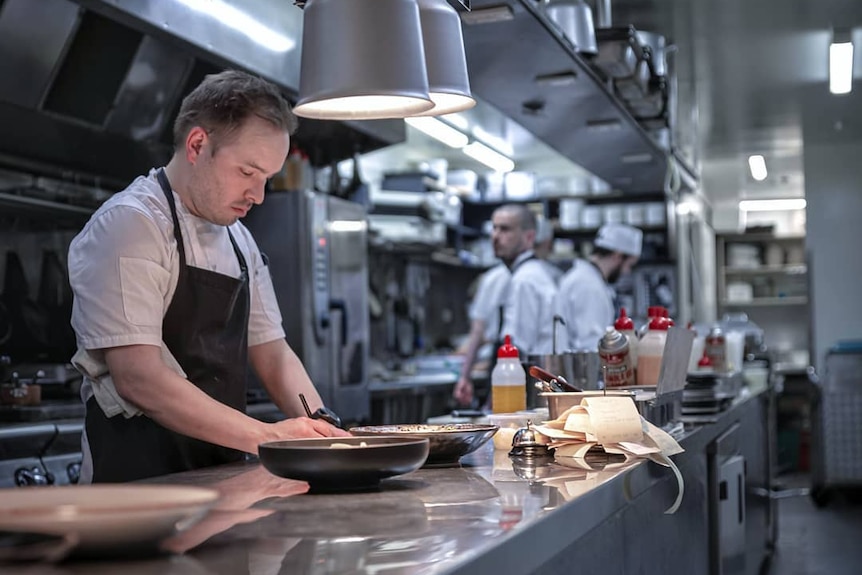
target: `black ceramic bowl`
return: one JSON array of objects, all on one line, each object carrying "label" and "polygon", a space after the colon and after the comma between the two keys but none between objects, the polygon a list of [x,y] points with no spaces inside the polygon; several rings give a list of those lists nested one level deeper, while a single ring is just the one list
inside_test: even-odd
[{"label": "black ceramic bowl", "polygon": [[437,425],[419,424],[371,426],[355,427],[349,430],[353,435],[362,437],[385,436],[399,436],[403,438],[427,438],[430,442],[430,450],[427,458],[426,465],[442,465],[455,464],[463,456],[476,450],[493,436],[499,428],[495,425],[458,423]]},{"label": "black ceramic bowl", "polygon": [[[423,465],[429,452],[429,443],[427,439],[416,437],[334,437],[325,438],[286,440],[263,443],[259,447],[259,456],[262,463],[269,472],[281,477],[305,481],[310,484],[310,492],[366,490],[376,488],[381,479],[414,471]],[[350,445],[351,447],[332,447],[332,444]]]}]

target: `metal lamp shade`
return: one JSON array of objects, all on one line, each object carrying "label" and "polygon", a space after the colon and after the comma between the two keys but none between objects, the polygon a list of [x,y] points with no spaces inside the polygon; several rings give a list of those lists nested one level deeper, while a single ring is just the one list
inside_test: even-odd
[{"label": "metal lamp shade", "polygon": [[304,9],[299,101],[293,111],[299,116],[320,119],[344,120],[402,118],[420,113],[434,107],[430,99],[417,0],[308,0]]},{"label": "metal lamp shade", "polygon": [[418,0],[420,18],[427,71],[430,98],[434,103],[434,107],[416,115],[427,116],[448,114],[472,108],[476,103],[471,95],[460,19],[455,9],[445,0]]}]

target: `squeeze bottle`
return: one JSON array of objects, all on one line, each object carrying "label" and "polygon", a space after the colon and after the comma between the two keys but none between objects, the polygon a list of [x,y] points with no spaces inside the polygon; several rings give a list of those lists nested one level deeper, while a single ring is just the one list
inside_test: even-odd
[{"label": "squeeze bottle", "polygon": [[638,346],[639,340],[636,333],[633,320],[627,316],[626,309],[622,307],[619,315],[614,324],[614,328],[628,338],[629,350],[629,356],[632,368],[635,370],[637,369],[638,354]]},{"label": "squeeze bottle", "polygon": [[510,413],[526,410],[526,373],[520,361],[518,349],[512,344],[510,335],[505,335],[504,344],[499,347],[497,355],[498,359],[496,364],[492,371],[491,379],[492,413]]}]

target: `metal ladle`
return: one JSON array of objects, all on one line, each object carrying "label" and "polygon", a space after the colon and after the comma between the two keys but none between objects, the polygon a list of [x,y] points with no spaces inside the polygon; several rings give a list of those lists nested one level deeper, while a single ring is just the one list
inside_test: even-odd
[{"label": "metal ladle", "polygon": [[341,418],[331,410],[325,407],[320,407],[312,413],[305,398],[303,393],[299,393],[299,397],[306,413],[310,419],[321,419],[336,427],[343,429]]}]

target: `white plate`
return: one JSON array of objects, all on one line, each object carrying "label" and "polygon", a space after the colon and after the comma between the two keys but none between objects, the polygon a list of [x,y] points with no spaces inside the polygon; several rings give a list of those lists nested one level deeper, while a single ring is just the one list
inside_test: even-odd
[{"label": "white plate", "polygon": [[216,490],[193,487],[159,485],[105,484],[99,485],[51,487],[32,487],[0,490],[0,530],[55,534],[76,534],[81,548],[92,550],[107,549],[125,545],[152,544],[190,526],[202,518],[220,497]]}]

